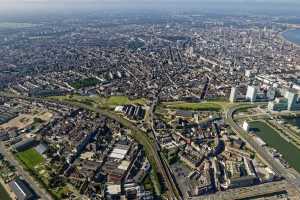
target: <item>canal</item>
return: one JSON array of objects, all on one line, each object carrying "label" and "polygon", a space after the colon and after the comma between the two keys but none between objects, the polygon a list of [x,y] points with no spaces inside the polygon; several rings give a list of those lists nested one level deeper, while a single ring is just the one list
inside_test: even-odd
[{"label": "canal", "polygon": [[289,163],[289,165],[299,172],[300,172],[300,150],[292,144],[288,142],[284,139],[271,127],[267,124],[263,122],[259,121],[249,122],[251,129],[255,130],[255,134],[265,141],[269,146],[274,148],[283,155],[284,159]]}]

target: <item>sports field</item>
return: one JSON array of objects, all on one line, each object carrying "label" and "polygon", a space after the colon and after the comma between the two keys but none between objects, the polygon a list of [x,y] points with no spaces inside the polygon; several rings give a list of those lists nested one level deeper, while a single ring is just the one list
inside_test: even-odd
[{"label": "sports field", "polygon": [[16,155],[19,160],[22,161],[22,162],[26,167],[30,169],[34,169],[36,166],[44,161],[44,158],[33,148],[26,150],[22,152],[17,153]]}]

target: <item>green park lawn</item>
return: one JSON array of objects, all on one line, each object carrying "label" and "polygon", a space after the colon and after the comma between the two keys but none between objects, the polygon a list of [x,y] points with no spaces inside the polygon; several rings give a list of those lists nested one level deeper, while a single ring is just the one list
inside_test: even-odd
[{"label": "green park lawn", "polygon": [[225,111],[232,106],[236,104],[225,100],[211,100],[213,101],[208,101],[192,103],[183,101],[182,101],[162,102],[158,107],[158,109],[163,109],[161,110],[168,109],[175,109],[186,110],[205,111]]},{"label": "green park lawn", "polygon": [[70,83],[71,86],[76,89],[80,89],[83,88],[97,85],[97,84],[101,82],[98,79],[94,78],[87,78],[85,79],[79,80],[75,82]]},{"label": "green park lawn", "polygon": [[85,104],[89,106],[104,108],[109,108],[114,107],[119,105],[132,104],[138,104],[145,105],[146,103],[146,99],[142,98],[138,99],[134,99],[132,100],[125,96],[113,96],[106,98],[98,96],[89,96],[71,95],[67,95],[65,96],[58,96],[50,97],[50,99],[58,100],[61,101],[65,101],[76,102]]},{"label": "green park lawn", "polygon": [[44,161],[44,158],[33,148],[26,150],[22,152],[18,152],[16,155],[19,160],[22,161],[23,164],[30,169],[33,169],[38,165]]},{"label": "green park lawn", "polygon": [[[17,153],[16,156],[18,160],[22,162],[22,163],[34,176],[38,182],[42,184],[45,188],[54,198],[55,199],[62,199],[64,195],[68,193],[70,191],[68,185],[55,188],[50,188],[48,184],[48,177],[48,172],[42,164],[43,162],[44,164],[44,158],[33,148]],[[46,174],[41,174],[40,172],[45,170]]]},{"label": "green park lawn", "polygon": [[187,110],[192,110],[209,111],[221,111],[223,107],[220,103],[208,102],[192,103],[184,102],[178,101],[180,102],[171,102],[163,103],[162,105],[166,108],[174,109]]},{"label": "green park lawn", "polygon": [[144,99],[140,99],[130,100],[128,97],[124,96],[112,96],[107,99],[106,98],[105,104],[110,105],[117,105],[134,104],[139,104],[143,105],[146,104],[146,100]]}]

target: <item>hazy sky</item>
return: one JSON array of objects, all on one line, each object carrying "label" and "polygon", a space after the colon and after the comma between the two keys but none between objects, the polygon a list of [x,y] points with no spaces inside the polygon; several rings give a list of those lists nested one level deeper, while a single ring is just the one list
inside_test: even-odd
[{"label": "hazy sky", "polygon": [[147,3],[153,3],[157,4],[161,3],[163,4],[170,3],[174,4],[175,3],[199,3],[203,2],[208,3],[213,3],[211,4],[218,2],[225,3],[229,2],[250,3],[282,3],[290,4],[293,3],[300,3],[300,0],[0,0],[0,5],[4,6],[5,5],[15,6],[27,4],[34,5],[42,4],[47,5],[58,5],[60,4],[69,5],[78,3],[83,4],[91,3],[104,4],[129,4],[136,3],[140,4]]},{"label": "hazy sky", "polygon": [[236,12],[243,13],[243,11],[258,11],[262,13],[266,10],[272,10],[273,13],[289,13],[289,11],[300,15],[300,0],[0,0],[0,15],[5,16],[6,13],[11,15],[17,13],[19,14],[23,12],[32,12],[55,11],[61,10],[72,12],[75,8],[84,10],[95,9],[116,8],[125,10],[132,9],[159,9],[164,10],[164,9],[185,11],[191,9],[198,9],[202,11],[213,11],[217,12],[223,9],[230,13],[231,11],[234,13]]},{"label": "hazy sky", "polygon": [[25,4],[31,3],[29,4],[36,3],[45,3],[49,4],[53,3],[57,4],[58,3],[69,3],[80,2],[85,3],[90,2],[109,3],[137,3],[137,2],[141,3],[146,2],[151,3],[155,2],[158,3],[162,3],[166,2],[175,3],[182,2],[180,3],[189,2],[252,2],[250,3],[257,2],[268,2],[279,3],[277,2],[284,3],[297,3],[300,1],[298,0],[0,0],[0,3],[11,4],[22,4],[27,3]]}]

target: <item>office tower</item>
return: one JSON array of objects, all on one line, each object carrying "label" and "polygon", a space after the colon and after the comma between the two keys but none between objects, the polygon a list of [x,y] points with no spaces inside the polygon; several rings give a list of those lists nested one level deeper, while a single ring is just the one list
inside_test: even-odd
[{"label": "office tower", "polygon": [[232,87],[231,90],[230,97],[229,98],[230,102],[235,102],[236,101],[237,93],[237,88],[236,87]]},{"label": "office tower", "polygon": [[288,110],[292,111],[299,110],[300,110],[300,103],[299,94],[293,91],[288,91],[286,95],[286,96],[288,100]]},{"label": "office tower", "polygon": [[257,90],[256,86],[248,86],[246,95],[246,99],[252,102],[254,102],[256,99],[257,94]]}]

